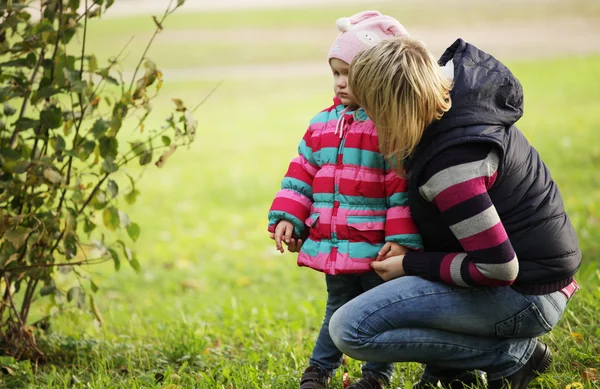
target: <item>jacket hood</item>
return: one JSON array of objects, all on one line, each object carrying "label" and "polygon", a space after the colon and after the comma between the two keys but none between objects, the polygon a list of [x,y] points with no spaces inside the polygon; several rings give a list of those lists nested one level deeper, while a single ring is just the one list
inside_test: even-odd
[{"label": "jacket hood", "polygon": [[457,39],[444,53],[439,60],[439,66],[444,66],[452,59],[454,66],[454,83],[450,94],[452,102],[452,107],[441,119],[432,123],[425,131],[424,136],[431,136],[454,128],[478,125],[495,125],[508,127],[514,124],[523,114],[523,93],[522,86],[508,68],[492,56],[482,51],[461,39]]}]

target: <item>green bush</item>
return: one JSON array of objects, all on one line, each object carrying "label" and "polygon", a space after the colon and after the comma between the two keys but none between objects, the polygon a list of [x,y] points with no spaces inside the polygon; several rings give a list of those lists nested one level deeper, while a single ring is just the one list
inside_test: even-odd
[{"label": "green bush", "polygon": [[[134,177],[123,168],[138,164],[143,166],[155,163],[159,168],[177,148],[193,141],[197,122],[181,100],[175,100],[175,108],[161,129],[144,129],[144,123],[152,109],[150,102],[162,85],[162,74],[146,54],[154,38],[162,30],[164,19],[183,4],[183,0],[170,5],[161,18],[154,18],[156,29],[130,81],[125,81],[116,68],[120,55],[101,65],[86,44],[88,20],[105,12],[115,1],[42,0],[42,8],[35,11],[31,0],[0,0],[0,104],[0,292],[0,353],[16,358],[40,359],[45,356],[35,342],[35,327],[27,323],[32,304],[41,296],[50,296],[57,305],[70,301],[83,308],[87,306],[100,318],[92,294],[86,297],[86,290],[96,291],[97,287],[89,277],[80,272],[84,267],[112,260],[117,270],[123,260],[139,271],[139,264],[134,253],[120,237],[123,230],[133,242],[140,235],[140,227],[118,208],[117,199],[122,198],[131,205],[139,194]],[[59,272],[73,274],[79,283],[65,290],[54,281]],[[82,283],[89,278],[89,288]]]}]

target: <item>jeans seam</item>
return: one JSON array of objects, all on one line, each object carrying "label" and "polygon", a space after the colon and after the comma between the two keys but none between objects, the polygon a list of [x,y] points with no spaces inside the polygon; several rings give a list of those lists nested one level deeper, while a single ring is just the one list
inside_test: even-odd
[{"label": "jeans seam", "polygon": [[[516,361],[522,367],[526,361],[525,356],[517,356],[505,351],[499,350],[492,350],[470,347],[450,343],[438,342],[434,342],[430,341],[424,342],[405,342],[401,343],[395,342],[381,342],[377,344],[384,345],[391,345],[395,346],[399,348],[407,348],[411,345],[418,345],[437,346],[441,345],[444,346],[448,346],[466,351],[475,351],[495,354],[496,353],[500,353],[505,354]],[[523,361],[525,358],[525,362]]]},{"label": "jeans seam", "polygon": [[558,313],[559,311],[560,313],[561,309],[553,298],[550,297],[550,295],[543,295],[542,297],[544,298],[555,308]]},{"label": "jeans seam", "polygon": [[509,376],[521,369],[531,357],[533,355],[535,347],[537,341],[535,337],[530,340],[530,344],[527,349],[527,350],[522,357],[518,358],[518,361],[516,365],[501,372],[491,373],[487,372],[488,377],[488,381],[495,380]]},{"label": "jeans seam", "polygon": [[409,301],[416,298],[425,296],[440,295],[453,293],[457,293],[470,292],[470,290],[464,290],[466,291],[458,290],[451,290],[453,291],[438,292],[412,296],[412,297],[400,299],[396,301],[391,302],[371,312],[358,323],[355,329],[356,333],[355,337],[361,342],[361,346],[367,343],[366,339],[368,339],[368,336],[363,336],[359,334],[359,329],[365,321],[378,312],[383,309],[393,304],[397,303],[401,301]]}]

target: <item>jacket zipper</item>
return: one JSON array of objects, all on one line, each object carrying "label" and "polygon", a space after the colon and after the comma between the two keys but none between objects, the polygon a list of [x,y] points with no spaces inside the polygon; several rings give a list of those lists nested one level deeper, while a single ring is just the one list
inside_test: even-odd
[{"label": "jacket zipper", "polygon": [[[335,263],[337,258],[338,250],[337,223],[337,215],[340,204],[338,199],[339,191],[340,175],[342,170],[344,149],[347,133],[344,128],[342,128],[343,134],[338,150],[336,163],[334,171],[334,178],[333,205],[331,223],[331,240],[332,248],[330,254],[330,269],[333,273]],[[344,123],[344,126],[348,126],[351,123],[352,119],[349,119],[350,123]]]}]

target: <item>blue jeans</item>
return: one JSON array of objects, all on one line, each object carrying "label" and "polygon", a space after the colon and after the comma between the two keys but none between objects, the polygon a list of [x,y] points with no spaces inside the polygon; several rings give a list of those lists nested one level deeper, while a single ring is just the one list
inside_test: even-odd
[{"label": "blue jeans", "polygon": [[[332,315],[342,306],[360,294],[377,286],[384,282],[374,271],[357,275],[326,275],[326,281],[328,296],[325,315],[321,329],[310,360],[310,366],[318,366],[330,374],[341,365],[343,354],[334,343],[330,336],[329,325]],[[383,380],[388,383],[393,372],[393,363],[376,363],[368,362],[363,365],[363,375],[373,375]]]},{"label": "blue jeans", "polygon": [[536,337],[549,332],[562,316],[568,302],[567,298],[561,291],[545,295],[524,295],[509,287],[467,289],[454,287],[412,276],[405,276],[387,282],[359,296],[342,307],[332,317],[330,323],[330,334],[337,347],[352,358],[377,362],[420,362],[428,365],[425,371],[425,378],[435,378],[435,372],[441,369],[482,370],[488,372],[488,379],[493,380],[508,376],[519,370],[532,355],[536,344]]}]

